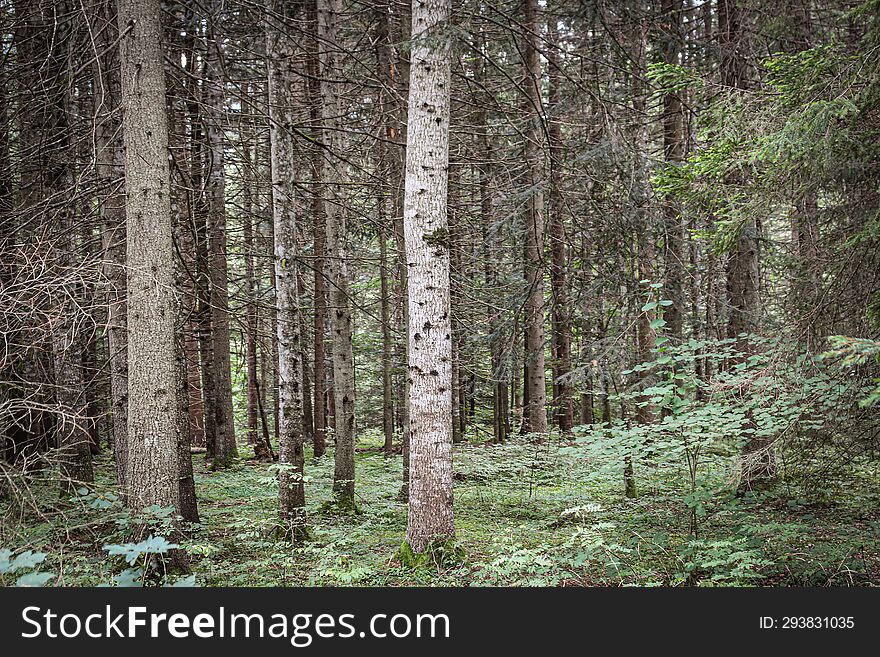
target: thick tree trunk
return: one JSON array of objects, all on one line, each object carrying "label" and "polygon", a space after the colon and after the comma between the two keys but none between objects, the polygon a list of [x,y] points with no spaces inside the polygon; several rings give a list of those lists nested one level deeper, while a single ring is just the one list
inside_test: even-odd
[{"label": "thick tree trunk", "polygon": [[128,438],[127,503],[134,512],[141,512],[151,505],[179,508],[179,477],[177,423],[177,393],[175,365],[175,311],[173,295],[173,255],[167,122],[161,48],[160,3],[156,0],[118,0],[121,66],[121,95],[124,111],[123,129],[125,148],[127,248],[128,329]]},{"label": "thick tree trunk", "polygon": [[452,472],[451,326],[449,292],[449,234],[446,209],[448,178],[449,119],[451,70],[450,0],[423,0],[412,6],[412,38],[404,213],[405,240],[408,268],[410,422],[408,545],[415,553],[423,553],[433,542],[454,539]]}]

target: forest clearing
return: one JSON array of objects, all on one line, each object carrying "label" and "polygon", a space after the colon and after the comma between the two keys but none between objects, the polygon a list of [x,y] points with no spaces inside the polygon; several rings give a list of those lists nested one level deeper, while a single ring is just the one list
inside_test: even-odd
[{"label": "forest clearing", "polygon": [[880,2],[840,0],[205,0],[2,0],[0,12],[0,586],[867,587],[880,582]]}]

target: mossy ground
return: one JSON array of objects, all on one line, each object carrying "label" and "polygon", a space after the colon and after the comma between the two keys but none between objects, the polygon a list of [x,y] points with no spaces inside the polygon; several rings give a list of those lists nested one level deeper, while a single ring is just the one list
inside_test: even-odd
[{"label": "mossy ground", "polygon": [[[378,434],[367,432],[358,441],[356,502],[359,513],[339,513],[332,503],[333,451],[316,461],[307,452],[306,469],[309,539],[298,546],[278,538],[276,475],[269,464],[237,459],[227,471],[207,471],[200,455],[194,455],[201,525],[188,532],[184,542],[198,584],[242,586],[301,585],[664,585],[699,584],[840,585],[880,583],[880,520],[875,467],[867,467],[846,483],[847,490],[828,489],[824,501],[802,496],[790,482],[758,495],[715,495],[700,508],[698,537],[692,535],[686,468],[635,464],[639,496],[626,499],[621,471],[613,464],[591,463],[577,446],[554,437],[540,445],[518,439],[503,445],[463,444],[455,448],[456,555],[460,558],[401,563],[401,545],[406,529],[406,506],[399,498],[402,474],[401,456],[385,459]],[[6,503],[0,503],[4,517],[0,548],[40,550],[48,554],[46,567],[62,574],[54,584],[81,585],[107,582],[114,566],[101,547],[125,539],[111,508],[101,510],[74,503],[59,505],[56,491],[48,484],[34,492],[43,518],[30,509],[15,517]],[[106,454],[97,459],[98,489],[112,490],[112,464]],[[720,484],[730,472],[731,459],[719,455],[709,466],[710,480]],[[239,445],[242,456],[250,453],[248,445]]]}]

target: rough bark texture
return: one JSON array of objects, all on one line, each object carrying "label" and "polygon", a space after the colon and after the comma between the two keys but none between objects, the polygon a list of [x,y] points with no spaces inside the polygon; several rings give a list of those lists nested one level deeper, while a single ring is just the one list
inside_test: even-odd
[{"label": "rough bark texture", "polygon": [[[381,185],[378,192],[377,207],[378,236],[380,249],[380,288],[382,344],[383,433],[384,439],[383,447],[386,457],[391,456],[393,449],[394,423],[393,368],[393,340],[391,324],[391,288],[389,280],[387,232],[389,220],[387,187]],[[392,181],[393,161],[394,153],[390,153],[385,140],[394,141],[394,132],[391,97],[394,81],[394,67],[392,62],[389,6],[381,5],[376,8],[378,30],[376,38],[377,76],[380,82],[377,98],[379,109],[385,125],[380,126],[380,134],[377,140],[377,165],[378,173],[383,181]]]},{"label": "rough bark texture", "polygon": [[449,287],[449,235],[447,223],[447,207],[450,84],[451,80],[449,23],[452,0],[415,0],[412,7],[412,38],[404,213],[404,223],[408,273],[409,345],[409,423],[410,427],[408,545],[416,553],[424,552],[433,542],[454,538],[453,512],[451,360],[452,354]]},{"label": "rough bark texture", "polygon": [[126,189],[128,322],[128,438],[127,503],[132,510],[139,512],[152,505],[177,508],[179,503],[177,436],[177,393],[175,366],[175,310],[173,296],[173,259],[168,140],[164,79],[160,41],[160,3],[156,0],[119,0],[118,5],[125,154]]},{"label": "rough bark texture", "polygon": [[318,146],[321,138],[321,102],[319,48],[316,37],[317,8],[315,0],[308,0],[306,8],[309,33],[307,59],[309,110],[314,142],[309,150],[311,170],[311,207],[313,238],[313,297],[314,301],[313,326],[313,433],[314,457],[319,458],[325,454],[328,419],[327,411],[328,403],[325,339],[327,319],[327,291],[325,271],[326,221],[321,183],[324,154]]},{"label": "rough bark texture", "polygon": [[549,102],[551,115],[548,120],[548,136],[550,143],[550,179],[549,196],[551,255],[550,274],[552,293],[553,367],[553,404],[556,414],[556,421],[560,431],[564,433],[570,432],[574,423],[574,410],[570,383],[572,336],[567,277],[567,250],[562,197],[562,171],[563,139],[559,115],[562,110],[560,99],[560,79],[558,55],[556,48],[558,37],[557,30],[553,22],[557,19],[550,17],[548,32],[550,43],[548,58],[550,64],[549,77]]},{"label": "rough bark texture", "polygon": [[[175,341],[175,384],[177,388],[177,432],[179,504],[179,513],[186,522],[199,523],[199,518],[192,461],[192,424],[190,419],[188,368],[186,349],[186,327],[190,322],[194,307],[194,299],[188,267],[190,263],[187,256],[192,250],[192,242],[188,224],[191,213],[184,170],[174,167],[170,173],[172,186],[171,193],[172,226],[175,256],[174,265],[176,314]],[[175,105],[169,106],[168,117],[169,140],[172,151],[185,141],[184,113]],[[179,40],[175,39],[168,49],[172,57],[181,50]]]},{"label": "rough bark texture", "polygon": [[242,128],[243,136],[243,165],[244,169],[242,227],[245,267],[245,292],[246,296],[245,325],[246,392],[247,410],[247,443],[254,447],[257,458],[261,458],[260,447],[265,447],[258,438],[258,401],[257,396],[258,358],[257,343],[258,321],[257,290],[254,262],[252,164],[250,139],[252,135],[249,119]]},{"label": "rough bark texture", "polygon": [[[633,199],[636,210],[637,246],[637,280],[653,282],[654,238],[649,213],[651,194],[649,173],[648,133],[645,115],[647,104],[647,90],[643,81],[646,69],[647,24],[643,22],[636,27],[632,76],[633,105],[634,113],[633,141],[635,174],[633,185]],[[641,363],[651,361],[656,341],[655,329],[651,326],[655,316],[654,310],[640,311],[637,326],[637,361]],[[650,404],[638,406],[636,413],[637,421],[644,424],[653,421],[654,411]],[[640,292],[649,288],[647,283],[641,283],[637,288]],[[646,385],[648,381],[643,376],[642,385]],[[641,296],[636,299],[636,304],[643,300]]]},{"label": "rough bark texture", "polygon": [[525,361],[528,374],[524,382],[528,393],[528,403],[524,407],[523,431],[527,433],[544,434],[548,431],[546,404],[546,385],[544,339],[544,267],[543,260],[544,232],[543,153],[544,133],[542,124],[541,67],[539,52],[539,33],[536,0],[523,0],[522,9],[525,28],[523,65],[525,98],[524,111],[527,121],[525,132],[525,157],[527,169],[527,183],[530,191],[525,216],[525,277],[528,288],[525,306]]},{"label": "rough bark texture", "polygon": [[[305,533],[305,495],[303,477],[304,458],[303,443],[303,414],[301,322],[298,299],[297,257],[298,251],[294,194],[295,185],[294,138],[290,129],[294,123],[295,98],[293,93],[294,75],[289,35],[279,33],[284,30],[270,15],[266,24],[266,47],[268,70],[268,82],[275,262],[275,289],[277,311],[279,410],[279,437],[280,453],[279,496],[281,520],[285,534],[298,541]],[[270,3],[270,8],[281,11]]]},{"label": "rough bark texture", "polygon": [[[215,412],[216,437],[215,452],[212,467],[219,468],[226,467],[232,458],[237,456],[234,426],[231,375],[228,281],[225,192],[224,145],[225,110],[224,105],[224,89],[218,50],[220,46],[212,28],[206,63],[208,99],[208,118],[207,125],[210,159],[207,189],[210,297],[211,303],[210,317],[213,345],[213,362],[216,389]],[[219,8],[215,7],[211,23],[217,20]]]},{"label": "rough bark texture", "polygon": [[[673,303],[665,309],[666,333],[674,339],[680,340],[682,336],[684,305],[683,287],[686,257],[684,224],[676,202],[666,199],[662,204],[666,236],[666,278],[664,288],[664,296]],[[682,132],[682,105],[678,92],[671,92],[663,95],[662,118],[664,157],[667,163],[676,163],[681,161],[684,151],[684,142]],[[664,63],[676,66],[679,62],[682,16],[682,0],[662,0],[661,51]]]},{"label": "rough bark texture", "polygon": [[124,499],[126,486],[125,476],[127,453],[127,417],[128,395],[127,372],[127,314],[125,256],[126,251],[125,216],[125,196],[122,183],[124,168],[119,101],[120,83],[118,72],[112,60],[110,46],[117,34],[114,18],[110,13],[111,2],[102,6],[102,48],[106,54],[97,61],[100,105],[107,108],[107,112],[99,116],[96,128],[96,170],[101,196],[100,208],[103,227],[103,258],[106,283],[108,365],[110,378],[112,433],[118,491]]},{"label": "rough bark texture", "polygon": [[318,33],[322,51],[320,58],[321,67],[320,76],[321,82],[323,141],[325,148],[323,182],[327,248],[329,252],[326,265],[329,287],[335,417],[335,448],[334,493],[341,508],[354,506],[355,474],[354,450],[355,432],[355,395],[352,315],[348,287],[346,244],[346,219],[344,214],[342,185],[343,165],[337,158],[345,153],[343,133],[338,130],[340,108],[336,88],[338,73],[338,55],[335,49],[337,24],[340,10],[340,0],[319,0],[317,4]]}]

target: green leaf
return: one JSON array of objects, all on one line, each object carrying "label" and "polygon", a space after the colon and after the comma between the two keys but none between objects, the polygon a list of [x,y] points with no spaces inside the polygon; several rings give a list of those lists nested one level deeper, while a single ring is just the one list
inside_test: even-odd
[{"label": "green leaf", "polygon": [[16,582],[16,587],[41,587],[51,580],[55,577],[54,573],[48,572],[43,573],[33,572],[20,576]]}]

